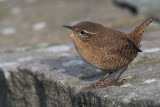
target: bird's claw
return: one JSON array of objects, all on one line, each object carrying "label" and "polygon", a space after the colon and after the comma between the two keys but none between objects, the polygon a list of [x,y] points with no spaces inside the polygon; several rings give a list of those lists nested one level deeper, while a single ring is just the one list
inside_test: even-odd
[{"label": "bird's claw", "polygon": [[103,88],[114,85],[117,86],[119,86],[123,84],[126,80],[127,79],[123,79],[119,81],[117,81],[114,79],[109,79],[111,80],[102,81],[96,82],[98,83],[91,84],[87,87],[90,88],[98,87]]}]

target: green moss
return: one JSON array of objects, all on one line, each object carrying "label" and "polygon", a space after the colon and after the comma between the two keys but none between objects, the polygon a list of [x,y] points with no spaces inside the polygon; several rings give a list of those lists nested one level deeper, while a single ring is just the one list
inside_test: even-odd
[{"label": "green moss", "polygon": [[58,80],[58,83],[62,85],[63,86],[67,86],[72,84],[77,83],[81,81],[80,79],[72,78],[67,78],[69,79],[64,80],[66,79],[62,80]]},{"label": "green moss", "polygon": [[133,64],[136,66],[139,66],[151,63],[160,61],[160,59],[154,58],[150,59],[147,59],[141,60]]}]

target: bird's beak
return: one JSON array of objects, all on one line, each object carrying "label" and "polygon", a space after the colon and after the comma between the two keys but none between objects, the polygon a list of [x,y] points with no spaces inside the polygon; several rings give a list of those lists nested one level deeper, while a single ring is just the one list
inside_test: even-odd
[{"label": "bird's beak", "polygon": [[73,30],[73,26],[70,26],[64,25],[62,26],[71,30]]}]

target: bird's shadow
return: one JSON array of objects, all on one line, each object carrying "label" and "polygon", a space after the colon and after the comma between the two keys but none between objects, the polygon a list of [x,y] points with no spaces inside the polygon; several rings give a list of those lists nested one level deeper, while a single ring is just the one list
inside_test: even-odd
[{"label": "bird's shadow", "polygon": [[56,71],[60,71],[62,73],[72,76],[74,76],[82,80],[86,80],[91,81],[94,79],[99,79],[103,76],[109,72],[103,71],[102,71],[90,65],[84,61],[83,61],[81,57],[77,56],[68,57],[54,58],[49,58],[40,60],[40,63],[47,66],[53,70],[51,70],[52,72]]}]

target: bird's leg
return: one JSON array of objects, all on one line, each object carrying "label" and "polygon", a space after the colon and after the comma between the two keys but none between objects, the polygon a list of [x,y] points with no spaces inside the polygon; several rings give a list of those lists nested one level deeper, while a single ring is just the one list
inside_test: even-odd
[{"label": "bird's leg", "polygon": [[118,81],[120,77],[123,73],[125,71],[121,71],[116,78],[111,81],[108,85],[119,85],[123,84],[123,81],[125,80],[122,80],[118,82]]},{"label": "bird's leg", "polygon": [[128,67],[129,66],[125,67],[121,69],[120,68],[120,73],[118,75],[115,79],[110,79],[105,81],[105,79],[112,73],[109,73],[106,75],[100,80],[96,83],[90,85],[89,88],[98,87],[102,88],[113,85],[118,85],[118,86],[122,84],[123,84],[124,80],[124,79],[120,81],[118,81],[120,77],[123,73]]},{"label": "bird's leg", "polygon": [[89,88],[92,88],[100,85],[101,84],[102,85],[105,81],[104,80],[112,73],[109,73],[107,74],[96,83],[92,84],[89,85]]},{"label": "bird's leg", "polygon": [[[118,86],[122,84],[123,84],[124,80],[124,79],[118,82],[118,81],[120,77],[127,68],[128,67],[123,67],[125,68],[122,68],[120,72],[116,78],[111,80],[108,80],[104,81],[104,85],[100,85],[98,86],[102,88],[113,85],[118,85]],[[109,81],[111,82],[108,82]]]},{"label": "bird's leg", "polygon": [[104,81],[111,73],[109,73],[107,74],[96,83]]},{"label": "bird's leg", "polygon": [[[111,79],[98,83],[94,84],[98,87],[103,88],[108,86],[115,85],[119,86],[119,85],[123,84],[124,80],[118,81],[118,80],[124,71],[121,71],[115,79]],[[95,87],[95,86],[94,85],[94,87]]]}]

